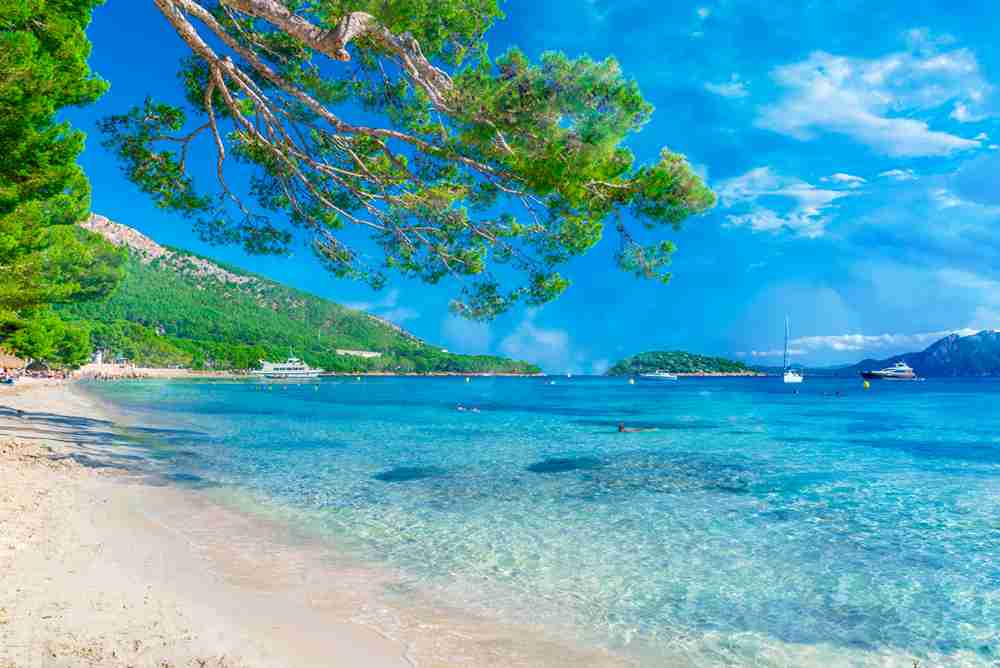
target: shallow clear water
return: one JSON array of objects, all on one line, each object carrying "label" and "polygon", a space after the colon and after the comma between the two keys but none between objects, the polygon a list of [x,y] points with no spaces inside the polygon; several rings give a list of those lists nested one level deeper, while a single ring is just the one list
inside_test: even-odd
[{"label": "shallow clear water", "polygon": [[[177,430],[158,434],[156,451],[178,480],[235,489],[305,530],[331,538],[360,556],[399,568],[413,587],[505,619],[523,619],[621,651],[651,665],[912,665],[909,656],[937,665],[997,666],[1000,653],[1000,382],[942,381],[876,384],[865,393],[858,382],[809,380],[795,393],[775,379],[695,379],[631,385],[620,379],[473,378],[368,378],[297,384],[147,382],[91,385],[90,390],[146,423]],[[617,434],[617,423],[656,431]]]}]

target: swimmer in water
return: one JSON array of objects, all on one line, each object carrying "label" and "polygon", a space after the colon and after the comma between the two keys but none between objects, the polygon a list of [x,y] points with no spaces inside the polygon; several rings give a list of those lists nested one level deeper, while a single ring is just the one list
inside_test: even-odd
[{"label": "swimmer in water", "polygon": [[626,428],[624,423],[618,423],[618,433],[635,433],[651,431],[656,431],[656,428]]}]

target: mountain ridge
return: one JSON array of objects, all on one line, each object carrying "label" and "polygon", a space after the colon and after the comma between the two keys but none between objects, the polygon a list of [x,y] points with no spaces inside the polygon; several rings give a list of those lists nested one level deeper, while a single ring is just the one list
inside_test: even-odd
[{"label": "mountain ridge", "polygon": [[[190,366],[194,368],[241,369],[253,367],[259,359],[284,359],[291,351],[314,366],[342,372],[465,373],[539,373],[539,369],[530,363],[486,355],[457,355],[428,343],[394,323],[215,260],[159,243],[135,229],[95,213],[80,226],[127,250],[125,278],[112,295],[105,301],[64,305],[57,308],[64,318],[87,323],[95,346],[114,356],[151,366]],[[349,355],[348,350],[379,353],[376,357],[365,358]]]},{"label": "mountain ridge", "polygon": [[1000,377],[1000,333],[996,330],[982,330],[975,334],[963,336],[953,333],[933,343],[922,351],[901,354],[880,360],[872,359],[865,359],[848,368],[857,373],[868,370],[883,368],[902,361],[913,367],[918,375],[926,377]]},{"label": "mountain ridge", "polygon": [[[912,367],[920,377],[1000,377],[1000,330],[984,329],[974,334],[964,335],[953,333],[936,341],[923,350],[894,355],[883,359],[867,358],[856,363],[831,367],[813,368],[805,367],[804,372],[808,375],[822,377],[854,377],[865,371],[882,369],[901,361]],[[758,366],[754,368],[770,373],[780,373],[780,367]]]}]

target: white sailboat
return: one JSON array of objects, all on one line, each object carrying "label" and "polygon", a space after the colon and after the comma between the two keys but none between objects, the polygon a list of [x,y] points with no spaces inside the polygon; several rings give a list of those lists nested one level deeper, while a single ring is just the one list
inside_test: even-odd
[{"label": "white sailboat", "polygon": [[804,378],[800,372],[791,369],[789,361],[788,343],[790,326],[788,317],[786,315],[785,330],[784,352],[783,375],[783,382],[787,384],[798,384],[803,382]]}]

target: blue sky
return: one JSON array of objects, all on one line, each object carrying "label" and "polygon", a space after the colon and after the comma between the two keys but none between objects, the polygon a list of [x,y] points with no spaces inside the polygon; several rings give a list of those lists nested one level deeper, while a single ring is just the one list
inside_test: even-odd
[{"label": "blue sky", "polygon": [[157,210],[127,181],[99,144],[93,124],[104,115],[123,111],[149,94],[179,101],[174,71],[185,49],[149,0],[111,0],[97,11],[89,33],[94,44],[92,67],[112,83],[112,91],[96,105],[66,114],[73,123],[92,134],[82,161],[93,183],[93,209],[167,243],[197,250],[310,291],[391,318],[423,338],[460,352],[493,352],[535,361],[552,371],[598,372],[618,358],[648,349],[678,349],[730,356],[759,363],[779,363],[785,313],[791,318],[796,359],[805,364],[838,363],[920,349],[951,331],[1000,327],[1000,55],[991,30],[1000,20],[1000,6],[979,2],[968,8],[927,1],[765,3],[737,0],[698,3],[626,0],[512,0],[501,3],[508,18],[488,34],[492,52],[516,44],[533,57],[551,49],[601,58],[613,54],[657,109],[652,121],[628,142],[641,160],[653,160],[663,146],[686,155],[719,195],[719,206],[671,235],[678,247],[670,286],[635,281],[612,268],[613,235],[566,272],[575,285],[561,300],[538,310],[518,310],[486,326],[450,317],[446,304],[456,285],[429,286],[398,280],[379,293],[325,274],[306,251],[289,258],[250,258],[237,249],[206,247],[183,221]]}]

